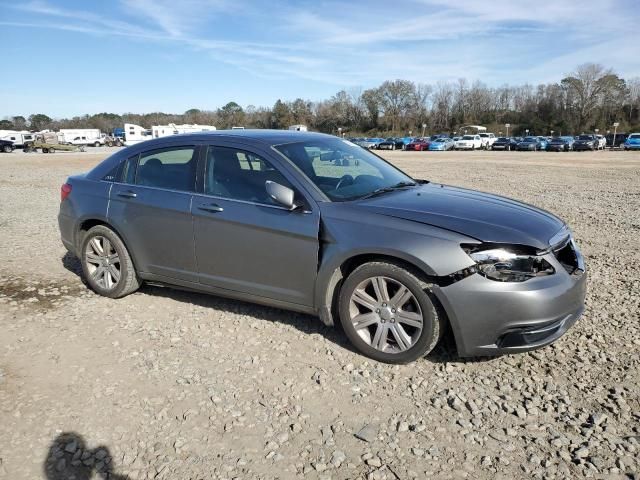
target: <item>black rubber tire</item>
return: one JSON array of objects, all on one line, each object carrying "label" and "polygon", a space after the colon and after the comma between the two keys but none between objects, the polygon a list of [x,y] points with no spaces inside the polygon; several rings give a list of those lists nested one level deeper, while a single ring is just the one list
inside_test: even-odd
[{"label": "black rubber tire", "polygon": [[[421,279],[418,272],[410,271],[402,266],[393,263],[380,261],[366,263],[355,269],[347,278],[341,286],[338,301],[338,308],[341,324],[352,345],[365,356],[381,362],[393,364],[406,364],[423,357],[435,348],[442,336],[445,329],[444,320],[434,305],[428,293],[431,285]],[[412,347],[401,353],[387,353],[381,352],[372,347],[360,338],[352,324],[349,313],[349,305],[351,296],[355,288],[364,280],[376,276],[384,276],[397,280],[406,286],[416,298],[424,315],[424,326],[421,335]]]},{"label": "black rubber tire", "polygon": [[[88,230],[81,243],[80,258],[84,276],[87,283],[92,290],[100,295],[111,298],[120,298],[130,294],[137,290],[140,286],[141,282],[137,274],[131,257],[125,245],[116,233],[105,225],[98,225]],[[108,290],[101,287],[92,279],[88,271],[85,257],[87,244],[94,236],[102,236],[107,238],[112,244],[120,258],[121,277],[115,288]]]},{"label": "black rubber tire", "polygon": [[10,145],[4,145],[3,148],[3,152],[6,153],[11,153],[13,150]]},{"label": "black rubber tire", "polygon": [[42,148],[42,153],[47,153],[49,152],[48,148]]},{"label": "black rubber tire", "polygon": [[96,141],[93,146],[97,148],[98,147],[100,147],[100,142]]},{"label": "black rubber tire", "polygon": [[49,148],[49,152],[47,152],[51,154],[55,153],[55,149],[53,148]]}]

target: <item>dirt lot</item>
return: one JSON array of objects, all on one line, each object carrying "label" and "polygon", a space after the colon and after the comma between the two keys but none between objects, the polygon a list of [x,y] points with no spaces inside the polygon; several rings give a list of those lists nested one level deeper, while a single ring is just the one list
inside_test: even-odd
[{"label": "dirt lot", "polygon": [[447,343],[424,360],[402,367],[375,363],[351,351],[338,331],[324,327],[313,317],[208,296],[150,287],[119,301],[98,297],[83,287],[77,261],[66,253],[59,240],[56,219],[60,186],[67,175],[89,169],[104,157],[97,152],[84,154],[0,154],[0,478],[159,478],[176,479],[235,478],[371,478],[375,479],[442,478],[640,478],[640,154],[624,152],[565,153],[390,152],[385,155],[414,176],[506,195],[538,205],[561,216],[572,226],[590,269],[587,309],[583,319],[555,345],[528,354],[462,362]]}]

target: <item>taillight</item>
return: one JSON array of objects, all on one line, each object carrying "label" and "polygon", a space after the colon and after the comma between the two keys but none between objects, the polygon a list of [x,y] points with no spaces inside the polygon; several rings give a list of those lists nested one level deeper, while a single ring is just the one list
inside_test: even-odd
[{"label": "taillight", "polygon": [[70,194],[72,190],[72,185],[66,183],[61,186],[61,201],[64,201]]}]

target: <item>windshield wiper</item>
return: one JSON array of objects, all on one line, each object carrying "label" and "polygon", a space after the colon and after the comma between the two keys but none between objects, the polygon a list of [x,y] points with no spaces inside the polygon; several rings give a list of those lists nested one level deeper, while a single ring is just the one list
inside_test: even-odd
[{"label": "windshield wiper", "polygon": [[390,192],[399,189],[407,187],[412,187],[418,184],[414,182],[401,181],[391,186],[379,188],[365,195],[358,198],[360,200],[367,199],[380,194]]}]

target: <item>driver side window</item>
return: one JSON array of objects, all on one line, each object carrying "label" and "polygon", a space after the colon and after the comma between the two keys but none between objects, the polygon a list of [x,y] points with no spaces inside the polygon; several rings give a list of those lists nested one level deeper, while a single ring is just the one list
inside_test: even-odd
[{"label": "driver side window", "polygon": [[246,201],[271,205],[279,205],[268,195],[265,185],[266,181],[272,181],[289,188],[294,189],[286,178],[269,162],[263,158],[253,153],[239,149],[224,147],[210,146],[208,149],[205,168],[205,194],[229,199]]}]

